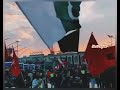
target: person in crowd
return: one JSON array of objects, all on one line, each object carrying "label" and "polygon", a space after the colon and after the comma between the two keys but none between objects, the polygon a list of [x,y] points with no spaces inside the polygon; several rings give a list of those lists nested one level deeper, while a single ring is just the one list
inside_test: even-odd
[{"label": "person in crowd", "polygon": [[108,69],[103,73],[100,75],[101,78],[104,85],[104,88],[115,88],[116,86],[116,75],[115,77],[116,73],[116,67],[115,66]]},{"label": "person in crowd", "polygon": [[96,83],[98,88],[101,88],[102,87],[102,83],[101,80],[100,75],[96,77],[95,76]]},{"label": "person in crowd", "polygon": [[54,88],[58,87],[57,86],[57,78],[58,74],[57,70],[54,70]]},{"label": "person in crowd", "polygon": [[80,75],[82,80],[82,88],[89,88],[89,80],[88,75],[86,71],[87,70],[81,69]]},{"label": "person in crowd", "polygon": [[48,88],[48,83],[47,76],[47,72],[45,70],[44,78],[43,76],[44,86],[46,88]]},{"label": "person in crowd", "polygon": [[5,85],[4,83],[5,87],[12,88],[10,87],[15,87],[14,82],[14,80],[9,74],[5,76],[5,82],[4,80]]},{"label": "person in crowd", "polygon": [[42,84],[42,80],[40,78],[40,73],[37,71],[35,75],[35,77],[32,82],[32,88],[43,88]]},{"label": "person in crowd", "polygon": [[15,82],[15,86],[18,88],[25,88],[26,86],[25,87],[24,77],[25,71],[23,69],[21,73],[17,78],[16,76]]},{"label": "person in crowd", "polygon": [[29,77],[27,72],[25,72],[24,76],[25,88],[31,88],[31,80],[30,75]]},{"label": "person in crowd", "polygon": [[56,88],[60,88],[60,86],[62,79],[62,73],[61,75],[60,70],[57,70],[57,74],[56,81]]},{"label": "person in crowd", "polygon": [[33,79],[33,74],[31,70],[28,72],[28,76],[29,76],[31,80],[31,84]]},{"label": "person in crowd", "polygon": [[66,88],[67,86],[67,75],[66,70],[62,70],[61,76],[62,74],[62,79],[61,84],[60,84],[62,88]]},{"label": "person in crowd", "polygon": [[[46,77],[47,81],[46,79],[47,85],[46,84],[47,88],[49,88],[50,82],[50,77],[51,71],[48,69],[46,73]],[[48,84],[49,84],[49,85],[48,86]]]},{"label": "person in crowd", "polygon": [[73,66],[70,70],[70,76],[73,76],[73,78],[75,74]]},{"label": "person in crowd", "polygon": [[41,69],[40,72],[40,79],[42,82],[40,88],[46,88],[46,83],[47,85],[45,74],[44,70]]},{"label": "person in crowd", "polygon": [[73,86],[73,80],[74,82],[73,76],[70,76],[69,83],[68,84],[68,88],[72,88]]},{"label": "person in crowd", "polygon": [[48,81],[50,78],[50,74],[51,74],[50,70],[47,70],[47,75]]},{"label": "person in crowd", "polygon": [[74,88],[80,88],[81,86],[81,78],[79,68],[76,68],[75,71],[74,84]]},{"label": "person in crowd", "polygon": [[91,88],[95,88],[96,81],[94,76],[91,76],[90,83],[91,81]]},{"label": "person in crowd", "polygon": [[55,80],[54,76],[55,76],[53,71],[51,71],[50,78],[51,89],[52,87],[53,89],[55,84]]}]

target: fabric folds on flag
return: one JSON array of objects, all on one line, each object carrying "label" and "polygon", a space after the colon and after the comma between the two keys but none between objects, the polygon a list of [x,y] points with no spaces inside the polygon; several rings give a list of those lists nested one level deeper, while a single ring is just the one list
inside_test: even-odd
[{"label": "fabric folds on flag", "polygon": [[77,30],[69,34],[60,40],[58,42],[60,49],[63,53],[65,52],[69,52],[73,51],[74,52],[78,52],[79,40],[79,30]]},{"label": "fabric folds on flag", "polygon": [[93,33],[92,33],[89,40],[85,53],[84,58],[86,59],[88,66],[88,68],[90,72],[93,76],[97,76],[103,73],[110,68],[115,66],[116,65],[115,54],[115,47],[110,47],[102,49],[100,48],[92,48],[92,45],[98,45],[98,44],[95,38],[94,37]]},{"label": "fabric folds on flag", "polygon": [[15,53],[14,48],[13,50],[13,60],[10,70],[12,75],[16,77],[18,77],[20,75],[21,71],[18,60],[18,58]]},{"label": "fabric folds on flag", "polygon": [[[92,32],[88,43],[85,51],[84,58],[84,60],[85,58],[88,65],[88,68],[91,74],[94,75],[95,75],[97,70],[95,70],[96,68],[95,69],[96,61],[95,63],[96,59],[94,61],[93,59],[93,53],[94,55],[93,51],[94,50],[95,53],[96,50],[95,49],[92,49],[92,45],[98,45],[98,44],[93,34],[93,32]],[[98,48],[98,50],[99,50],[99,49]]]},{"label": "fabric folds on flag", "polygon": [[32,0],[28,1],[16,1],[16,3],[20,9],[26,17],[32,26],[36,31],[45,44],[47,45],[49,49],[53,46],[52,45],[63,37],[64,37],[66,33],[60,20],[56,17],[56,13],[54,7],[53,2],[49,2],[38,0]]},{"label": "fabric folds on flag", "polygon": [[38,0],[31,0],[29,1],[16,1],[16,3],[20,9],[26,17],[30,23],[37,32],[41,38],[48,47],[50,49],[53,44],[63,38],[67,32],[68,32],[75,29],[80,29],[79,19],[78,19],[80,8],[80,3],[82,2],[71,1],[73,2],[63,1],[59,1],[49,2]]}]

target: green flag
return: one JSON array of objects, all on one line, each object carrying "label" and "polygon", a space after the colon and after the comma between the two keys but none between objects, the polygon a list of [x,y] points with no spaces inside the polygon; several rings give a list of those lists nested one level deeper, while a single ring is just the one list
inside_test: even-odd
[{"label": "green flag", "polygon": [[77,29],[81,28],[81,25],[79,23],[79,19],[78,19],[80,8],[80,4],[81,4],[80,0],[79,2],[71,1],[72,2],[64,1],[55,1],[54,4],[55,9],[56,13],[56,15],[61,21],[64,28],[66,32]]}]

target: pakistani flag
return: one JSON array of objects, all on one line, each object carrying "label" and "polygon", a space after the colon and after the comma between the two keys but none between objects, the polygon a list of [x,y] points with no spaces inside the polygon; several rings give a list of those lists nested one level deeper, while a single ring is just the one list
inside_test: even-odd
[{"label": "pakistani flag", "polygon": [[60,40],[58,42],[60,49],[63,53],[66,52],[72,52],[70,51],[74,52],[78,52],[79,42],[79,32],[80,34],[79,30],[81,27],[81,25],[79,23],[79,17],[78,19],[79,15],[80,7],[81,2],[79,1],[80,2],[70,1],[72,2],[64,1],[56,1],[55,3],[54,1],[55,12],[56,10],[56,15],[61,21],[64,28],[66,32],[67,34],[67,32],[71,32],[71,31],[73,32],[65,36]]},{"label": "pakistani flag", "polygon": [[64,37],[66,33],[72,30],[77,29],[81,27],[78,19],[80,7],[79,6],[81,2],[72,2],[64,1],[66,2],[60,1],[56,1],[54,2],[50,1],[34,0],[26,1],[28,0],[24,1],[16,1],[16,3],[20,9],[26,17],[30,23],[39,35],[44,42],[48,47],[48,48],[52,47],[52,45],[56,42],[60,40]]}]

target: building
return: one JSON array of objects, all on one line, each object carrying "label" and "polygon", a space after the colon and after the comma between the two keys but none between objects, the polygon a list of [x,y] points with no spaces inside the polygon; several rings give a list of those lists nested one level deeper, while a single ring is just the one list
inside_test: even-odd
[{"label": "building", "polygon": [[66,59],[70,64],[74,65],[78,65],[85,64],[85,62],[82,58],[82,57],[84,54],[84,52],[66,52],[68,53],[64,53],[60,54],[62,53],[54,54],[50,54],[46,55],[42,54],[35,55],[31,55],[27,57],[25,56],[21,58],[19,58],[20,63],[25,63],[32,62],[30,63],[43,62],[53,62],[54,64],[54,60],[57,60],[54,58],[59,58],[61,60],[65,60]]},{"label": "building", "polygon": [[19,58],[19,62],[22,63],[33,63],[40,62],[44,61],[44,54],[39,54],[37,55],[31,55],[27,57],[28,56],[25,56],[21,58]]},{"label": "building", "polygon": [[65,59],[70,63],[74,65],[80,65],[84,63],[83,59],[82,61],[82,57],[84,54],[84,52],[70,52],[66,53],[60,54],[53,55],[55,54],[51,54],[47,55],[47,60],[48,58],[51,62],[52,61],[56,58],[59,58],[61,60],[65,60]]}]

